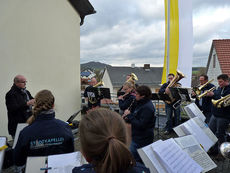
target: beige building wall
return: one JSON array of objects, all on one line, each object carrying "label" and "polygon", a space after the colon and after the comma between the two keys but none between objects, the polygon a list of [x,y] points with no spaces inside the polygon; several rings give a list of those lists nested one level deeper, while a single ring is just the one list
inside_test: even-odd
[{"label": "beige building wall", "polygon": [[[213,79],[215,80],[211,83],[214,84],[216,86],[218,86],[217,75],[218,77],[221,73],[222,74],[221,68],[220,65],[216,52],[215,48],[214,47],[211,57],[209,67],[207,71],[207,74],[209,78],[209,80]],[[213,57],[215,56],[215,61]],[[215,62],[215,66],[214,64]]]},{"label": "beige building wall", "polygon": [[66,121],[70,115],[80,109],[81,100],[80,93],[80,25],[79,27],[80,20],[79,16],[69,3],[67,0],[31,0],[27,1],[23,0],[0,0],[0,80],[0,115],[1,119],[0,124],[0,136],[9,136],[7,128],[7,112],[5,104],[5,94],[11,87],[13,83],[13,79],[15,75],[20,74],[24,75],[28,79],[27,88],[34,97],[39,90],[48,89],[52,91],[55,97],[55,103],[56,117]]}]

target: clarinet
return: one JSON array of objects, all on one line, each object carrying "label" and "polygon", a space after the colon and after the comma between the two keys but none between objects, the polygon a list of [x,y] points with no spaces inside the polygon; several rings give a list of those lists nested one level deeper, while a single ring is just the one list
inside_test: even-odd
[{"label": "clarinet", "polygon": [[[130,105],[130,106],[126,109],[130,111],[132,107],[133,103],[134,105],[135,99],[136,98],[134,98]],[[126,123],[129,123],[128,118],[126,116],[122,119],[124,119]]]}]

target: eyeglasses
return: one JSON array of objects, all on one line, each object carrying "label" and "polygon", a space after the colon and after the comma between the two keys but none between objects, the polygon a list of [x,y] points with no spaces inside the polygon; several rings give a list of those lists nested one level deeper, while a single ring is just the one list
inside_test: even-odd
[{"label": "eyeglasses", "polygon": [[28,82],[26,81],[22,81],[18,83],[22,83],[26,84]]}]

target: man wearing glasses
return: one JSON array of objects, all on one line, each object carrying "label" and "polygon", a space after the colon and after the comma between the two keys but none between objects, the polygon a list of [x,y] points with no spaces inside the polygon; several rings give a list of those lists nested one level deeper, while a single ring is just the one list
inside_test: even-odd
[{"label": "man wearing glasses", "polygon": [[18,122],[19,123],[25,123],[28,118],[32,115],[32,107],[34,103],[34,99],[33,98],[28,90],[26,90],[26,84],[27,82],[25,77],[21,75],[16,75],[18,76],[15,76],[13,85],[10,90],[11,91],[8,91],[5,97],[5,101],[7,109],[8,115],[8,131],[10,135],[14,138]]}]

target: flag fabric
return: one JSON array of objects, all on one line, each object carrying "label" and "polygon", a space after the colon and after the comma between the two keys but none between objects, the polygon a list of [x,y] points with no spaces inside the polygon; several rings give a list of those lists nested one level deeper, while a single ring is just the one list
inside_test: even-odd
[{"label": "flag fabric", "polygon": [[176,74],[176,70],[180,71],[187,77],[180,80],[180,84],[181,83],[183,87],[191,87],[192,67],[193,40],[193,36],[192,13],[192,0],[165,0],[165,51],[164,64],[162,76],[162,83],[165,83],[167,80],[167,75],[170,73]]}]

